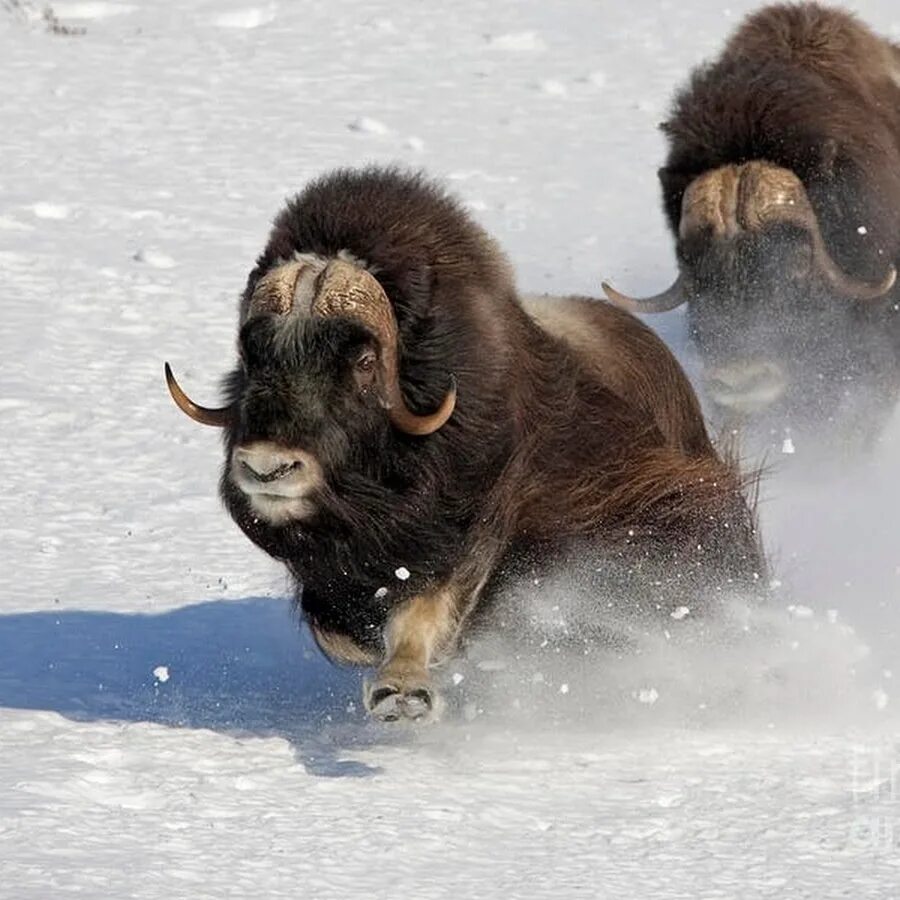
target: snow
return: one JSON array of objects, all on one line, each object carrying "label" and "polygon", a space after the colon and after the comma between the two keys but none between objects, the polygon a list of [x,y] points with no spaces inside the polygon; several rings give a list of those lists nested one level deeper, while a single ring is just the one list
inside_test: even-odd
[{"label": "snow", "polygon": [[237,8],[214,17],[212,22],[221,28],[252,29],[268,24],[274,20],[275,16],[274,6],[266,9],[255,7]]},{"label": "snow", "polygon": [[501,50],[517,52],[541,51],[545,49],[545,44],[541,37],[532,31],[517,32],[488,36],[488,43],[490,47]]},{"label": "snow", "polygon": [[540,82],[537,87],[539,91],[549,96],[564,97],[568,94],[568,88],[564,82],[554,79],[547,79]]},{"label": "snow", "polygon": [[102,19],[108,17],[126,14],[135,11],[136,7],[128,4],[100,2],[62,2],[58,0],[51,5],[54,12],[61,20],[73,19],[86,20]]},{"label": "snow", "polygon": [[[633,652],[556,653],[552,644],[515,651],[484,644],[445,673],[449,716],[432,728],[395,729],[366,722],[359,702],[363,673],[329,665],[292,617],[284,572],[242,538],[216,500],[220,437],[179,415],[166,394],[161,363],[170,359],[198,399],[213,404],[233,350],[237,296],[283,198],[328,168],[382,160],[422,166],[445,180],[510,253],[524,290],[597,294],[604,276],[632,293],[652,293],[675,272],[655,182],[664,144],[656,129],[675,83],[716,48],[752,2],[599,4],[591,0],[390,4],[384,1],[249,5],[232,0],[53,3],[57,20],[85,28],[83,35],[49,33],[38,3],[0,3],[0,265],[5,297],[0,335],[0,415],[3,425],[0,513],[0,896],[28,900],[73,894],[95,898],[380,897],[897,897],[900,880],[900,717],[888,673],[900,666],[898,421],[872,459],[825,472],[808,468],[807,453],[780,456],[767,475],[760,514],[778,575],[774,608],[759,616],[737,609],[730,627],[717,630],[688,614]],[[533,588],[548,624],[567,618],[565,574]],[[651,321],[695,372],[680,310]],[[885,33],[900,34],[895,2],[871,0],[854,8]]]},{"label": "snow", "polygon": [[348,128],[352,131],[374,135],[388,135],[391,130],[387,125],[380,121],[367,116],[362,116],[349,123]]},{"label": "snow", "polygon": [[31,207],[35,216],[42,219],[50,219],[61,220],[66,219],[69,215],[69,209],[64,205],[42,202],[37,202]]},{"label": "snow", "polygon": [[168,667],[160,665],[153,669],[153,675],[155,679],[161,683],[164,683],[168,681],[170,677]]},{"label": "snow", "polygon": [[176,264],[175,260],[169,255],[153,249],[149,248],[137,251],[134,255],[135,261],[145,263],[156,268],[165,269],[173,268]]},{"label": "snow", "polygon": [[[792,604],[788,606],[788,612],[794,617],[800,619],[807,619],[814,616],[814,612],[809,606]],[[834,624],[831,620],[829,616],[829,621]]]}]

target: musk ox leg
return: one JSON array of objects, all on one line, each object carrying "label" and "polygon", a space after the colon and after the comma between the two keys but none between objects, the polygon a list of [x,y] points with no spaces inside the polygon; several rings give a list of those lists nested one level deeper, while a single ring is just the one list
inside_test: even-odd
[{"label": "musk ox leg", "polygon": [[385,632],[385,658],[374,679],[366,684],[364,695],[365,705],[372,716],[383,721],[411,720],[432,721],[440,717],[443,703],[431,680],[429,669],[452,651],[466,604],[458,591],[448,586],[408,600],[392,613]]},{"label": "musk ox leg", "polygon": [[359,645],[349,637],[340,633],[329,631],[310,621],[310,629],[320,650],[333,662],[350,665],[362,665],[366,666],[375,665],[378,660],[377,654]]}]

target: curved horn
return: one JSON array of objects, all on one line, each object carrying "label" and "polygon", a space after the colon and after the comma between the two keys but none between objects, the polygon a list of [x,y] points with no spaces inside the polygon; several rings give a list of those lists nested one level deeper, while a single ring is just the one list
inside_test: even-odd
[{"label": "curved horn", "polygon": [[187,415],[192,419],[203,424],[218,427],[226,427],[232,420],[232,407],[212,408],[202,407],[190,399],[178,384],[168,362],[165,362],[165,376],[169,391],[176,405]]},{"label": "curved horn", "polygon": [[411,412],[405,404],[399,386],[399,380],[395,380],[396,388],[388,391],[388,406],[389,416],[394,426],[405,433],[416,436],[427,436],[441,428],[449,419],[454,412],[457,396],[457,386],[455,376],[451,375],[449,388],[439,407],[435,412],[428,415],[418,415]]},{"label": "curved horn", "polygon": [[[726,166],[700,175],[688,185],[682,198],[679,237],[683,238],[703,228],[710,228],[715,236],[731,235],[737,232],[736,213],[736,190],[738,182],[738,169],[734,166]],[[679,274],[674,283],[666,290],[656,295],[644,298],[631,297],[618,292],[605,282],[601,285],[611,303],[632,313],[651,314],[670,311],[686,301],[683,276]]]},{"label": "curved horn", "polygon": [[849,299],[864,300],[878,299],[890,291],[896,282],[897,272],[894,266],[890,265],[884,276],[878,282],[870,282],[845,273],[830,256],[819,228],[818,221],[814,219],[809,227],[813,240],[813,257],[820,270],[834,289]]},{"label": "curved horn", "polygon": [[621,293],[616,290],[607,282],[602,282],[602,287],[608,299],[613,305],[633,313],[649,314],[666,312],[675,308],[684,303],[686,298],[684,293],[682,276],[680,273],[674,283],[667,289],[659,294],[644,298],[634,298]]},{"label": "curved horn", "polygon": [[751,229],[775,222],[792,224],[807,231],[811,235],[814,265],[836,292],[850,299],[867,300],[880,298],[893,287],[898,274],[892,264],[884,276],[874,283],[848,274],[837,264],[828,251],[816,214],[801,180],[791,171],[763,162],[746,163],[741,180],[738,217],[744,227]]},{"label": "curved horn", "polygon": [[386,397],[385,401],[392,425],[408,434],[422,436],[431,434],[447,423],[455,408],[457,395],[455,378],[451,377],[451,384],[437,411],[427,415],[417,415],[407,408],[400,385],[398,357],[399,332],[392,306],[382,287],[372,274],[343,260],[332,260],[322,274],[312,309],[313,314],[324,317],[338,315],[357,320],[371,331],[378,341],[381,372]]}]

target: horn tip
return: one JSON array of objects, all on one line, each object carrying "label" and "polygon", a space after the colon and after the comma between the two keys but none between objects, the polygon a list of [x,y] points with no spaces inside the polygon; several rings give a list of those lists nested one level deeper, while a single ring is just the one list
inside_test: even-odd
[{"label": "horn tip", "polygon": [[184,392],[182,392],[172,369],[168,361],[164,361],[164,371],[166,383],[170,394],[178,404],[178,395]]},{"label": "horn tip", "polygon": [[601,287],[607,300],[610,304],[630,312],[635,312],[637,308],[631,299],[626,297],[614,288],[610,282],[606,281],[601,281]]}]

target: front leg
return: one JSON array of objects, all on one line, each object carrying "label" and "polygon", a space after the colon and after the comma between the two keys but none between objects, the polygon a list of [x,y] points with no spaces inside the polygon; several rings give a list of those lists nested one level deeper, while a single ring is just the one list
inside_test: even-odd
[{"label": "front leg", "polygon": [[383,721],[411,720],[432,721],[439,718],[443,705],[442,698],[433,686],[429,669],[453,653],[461,624],[472,605],[477,593],[450,584],[433,589],[406,601],[391,612],[385,632],[385,657],[373,680],[365,685],[364,699],[366,707],[374,717]]}]

